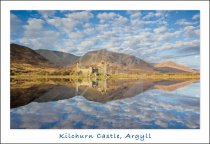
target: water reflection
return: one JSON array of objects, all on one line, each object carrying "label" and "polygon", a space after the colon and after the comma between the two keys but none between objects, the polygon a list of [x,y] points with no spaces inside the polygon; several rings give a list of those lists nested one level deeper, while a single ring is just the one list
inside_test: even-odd
[{"label": "water reflection", "polygon": [[[188,95],[188,91],[199,90],[199,86],[197,80],[161,80],[157,81],[149,80],[128,80],[124,79],[112,80],[92,80],[88,79],[84,80],[60,79],[14,80],[16,79],[11,79],[11,128],[199,128],[199,97],[193,97],[193,95]],[[185,88],[177,93],[176,91],[184,87]]]}]

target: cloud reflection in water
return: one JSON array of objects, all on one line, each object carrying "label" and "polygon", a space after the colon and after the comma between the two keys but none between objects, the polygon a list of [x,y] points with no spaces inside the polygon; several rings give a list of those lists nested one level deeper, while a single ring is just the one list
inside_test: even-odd
[{"label": "cloud reflection in water", "polygon": [[12,109],[11,110],[11,128],[26,128],[31,129],[54,128],[65,129],[69,128],[76,129],[93,129],[97,128],[102,129],[131,129],[161,129],[168,128],[166,129],[193,128],[200,128],[200,108],[199,97],[187,97],[186,95],[176,94],[178,93],[165,92],[161,90],[149,90],[134,97],[128,98],[121,100],[116,100],[104,103],[101,103],[90,101],[81,96],[77,96],[68,99],[51,102],[41,103],[33,102],[27,105]]}]

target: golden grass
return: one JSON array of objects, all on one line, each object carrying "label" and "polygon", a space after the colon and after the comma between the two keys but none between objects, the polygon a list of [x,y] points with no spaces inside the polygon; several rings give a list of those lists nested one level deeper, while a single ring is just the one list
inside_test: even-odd
[{"label": "golden grass", "polygon": [[118,73],[120,74],[107,74],[105,77],[103,74],[99,74],[97,77],[95,74],[91,75],[79,74],[74,70],[76,69],[64,68],[45,68],[35,67],[29,64],[20,64],[12,63],[11,66],[11,78],[26,79],[49,78],[48,79],[52,78],[57,79],[86,79],[84,78],[93,79],[140,79],[148,79],[157,80],[164,79],[162,80],[169,79],[198,79],[200,78],[200,74],[198,73],[160,73],[156,72],[152,73],[132,74]]}]

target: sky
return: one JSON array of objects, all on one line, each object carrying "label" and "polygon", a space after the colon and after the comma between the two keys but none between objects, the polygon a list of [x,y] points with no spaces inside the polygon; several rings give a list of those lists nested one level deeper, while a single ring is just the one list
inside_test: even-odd
[{"label": "sky", "polygon": [[104,49],[111,51],[124,53],[132,55],[151,63],[157,63],[165,61],[171,61],[188,66],[195,69],[200,69],[200,11],[196,10],[172,10],[168,11],[160,10],[162,11],[150,10],[134,10],[130,11],[124,10],[119,11],[117,10],[95,10],[91,11],[45,10],[38,11],[32,10],[12,10],[10,13],[10,17],[11,43],[15,43],[30,47],[35,50],[38,49],[45,49],[66,52],[80,56],[90,51]]}]

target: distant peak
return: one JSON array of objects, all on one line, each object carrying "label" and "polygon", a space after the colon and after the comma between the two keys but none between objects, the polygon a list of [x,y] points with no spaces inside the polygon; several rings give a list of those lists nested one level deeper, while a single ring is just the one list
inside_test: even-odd
[{"label": "distant peak", "polygon": [[191,68],[184,65],[175,63],[176,62],[168,61],[164,61],[166,62],[162,62],[154,65],[156,68],[167,67],[176,69],[189,72],[195,72],[195,71],[191,69]]},{"label": "distant peak", "polygon": [[100,50],[95,50],[95,52],[107,52],[109,50],[105,49],[98,49]]},{"label": "distant peak", "polygon": [[162,62],[162,64],[177,64],[175,62],[171,61],[164,61],[166,62]]},{"label": "distant peak", "polygon": [[111,52],[106,49],[98,49],[100,50],[95,50],[87,52],[88,53],[92,53],[105,52]]},{"label": "distant peak", "polygon": [[101,49],[98,51],[109,51],[106,49]]}]

